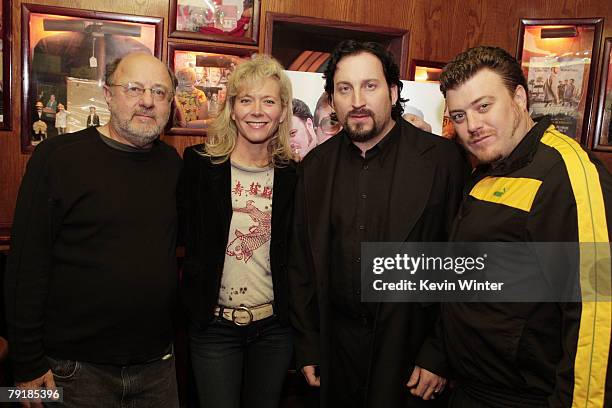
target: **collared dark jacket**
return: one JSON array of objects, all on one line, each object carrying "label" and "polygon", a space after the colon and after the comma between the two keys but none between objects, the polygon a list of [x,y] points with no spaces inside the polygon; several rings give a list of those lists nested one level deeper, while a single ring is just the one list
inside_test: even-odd
[{"label": "collared dark jacket", "polygon": [[[445,340],[446,353],[464,393],[490,407],[526,406],[610,408],[612,401],[609,379],[611,324],[609,257],[608,251],[608,271],[596,282],[591,268],[580,268],[581,281],[596,285],[603,298],[603,302],[563,303],[449,303],[442,305],[441,335]],[[603,165],[588,155],[576,141],[558,132],[544,117],[525,137],[507,159],[494,168],[486,167],[477,170],[469,185],[451,236],[452,241],[556,242],[605,243],[598,248],[608,248],[612,218],[612,178]],[[544,257],[536,262],[543,269],[549,261]],[[581,245],[581,253],[591,246]]]},{"label": "collared dark jacket", "polygon": [[[329,319],[329,279],[331,267],[330,215],[336,166],[339,157],[343,134],[339,134],[311,151],[298,168],[298,183],[296,191],[296,207],[295,236],[292,249],[289,275],[290,281],[291,320],[296,330],[295,348],[297,364],[301,367],[307,365],[319,365],[321,372],[321,407],[329,406],[328,397],[333,390],[328,389],[326,380],[330,350],[329,327],[335,323]],[[388,222],[388,241],[445,241],[460,201],[462,188],[468,173],[467,165],[457,146],[452,142],[422,131],[401,119],[401,133],[396,146],[398,152],[391,187]],[[374,341],[369,365],[367,407],[384,407],[388,408],[420,406],[422,400],[412,397],[405,385],[408,381],[414,367],[415,358],[432,328],[438,313],[438,306],[412,303],[382,303],[377,306]],[[423,357],[425,369],[441,374],[446,374],[446,365],[431,354]]]},{"label": "collared dark jacket", "polygon": [[[203,144],[186,148],[184,155],[184,165],[181,180],[179,209],[181,228],[181,240],[185,246],[185,255],[181,286],[181,294],[190,318],[204,328],[213,316],[214,308],[217,304],[232,213],[231,198],[231,165],[229,161],[219,164],[213,164],[209,158],[197,153],[202,151]],[[287,267],[288,245],[293,217],[293,202],[297,177],[294,164],[291,163],[284,167],[277,167],[274,171],[272,217],[272,232],[270,248],[270,259],[273,284],[275,312],[282,323],[288,323],[287,302]]]}]

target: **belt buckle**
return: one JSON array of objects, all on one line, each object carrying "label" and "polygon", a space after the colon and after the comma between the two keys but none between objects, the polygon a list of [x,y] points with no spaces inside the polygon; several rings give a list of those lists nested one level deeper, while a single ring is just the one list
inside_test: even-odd
[{"label": "belt buckle", "polygon": [[[233,309],[232,312],[231,316],[232,318],[232,322],[238,326],[247,326],[251,324],[253,320],[253,315],[249,308],[243,306],[239,306],[239,307]],[[247,313],[248,315],[248,321],[243,323],[244,322],[238,322],[236,319],[236,312],[238,311],[242,311]]]}]

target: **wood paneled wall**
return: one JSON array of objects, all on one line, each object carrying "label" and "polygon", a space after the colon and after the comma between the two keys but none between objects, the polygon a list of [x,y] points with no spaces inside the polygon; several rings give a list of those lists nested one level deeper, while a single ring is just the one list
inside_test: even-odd
[{"label": "wood paneled wall", "polygon": [[[604,37],[612,35],[612,0],[519,0],[508,1],[490,0],[262,0],[262,9],[260,25],[260,49],[263,49],[265,15],[268,11],[408,29],[410,33],[409,58],[426,60],[447,61],[459,52],[471,46],[483,44],[500,46],[515,54],[519,18],[550,18],[605,17]],[[13,124],[13,131],[0,132],[0,235],[11,225],[18,187],[29,156],[20,151],[21,52],[21,0],[12,0],[12,44],[13,76],[11,84],[14,102],[7,109]],[[32,3],[123,13],[164,17],[164,41],[163,58],[166,58],[166,38],[169,8],[169,0],[28,0]],[[199,137],[165,136],[164,140],[173,145],[182,153],[184,147],[201,141]]]}]

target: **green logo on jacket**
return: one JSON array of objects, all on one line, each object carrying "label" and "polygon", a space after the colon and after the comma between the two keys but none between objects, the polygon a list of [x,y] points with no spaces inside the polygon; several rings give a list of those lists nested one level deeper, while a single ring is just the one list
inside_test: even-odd
[{"label": "green logo on jacket", "polygon": [[502,197],[505,193],[508,190],[504,187],[501,191],[496,191],[492,194],[497,197]]}]

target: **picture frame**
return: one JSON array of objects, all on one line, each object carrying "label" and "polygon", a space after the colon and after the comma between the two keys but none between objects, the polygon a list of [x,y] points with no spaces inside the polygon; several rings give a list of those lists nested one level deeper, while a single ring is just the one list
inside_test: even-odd
[{"label": "picture frame", "polygon": [[597,107],[595,123],[593,150],[606,151],[612,151],[612,37],[607,37],[604,41],[602,60],[602,64],[600,70],[599,90],[597,100]]},{"label": "picture frame", "polygon": [[205,136],[207,127],[225,99],[225,93],[228,76],[239,63],[258,51],[256,47],[232,47],[213,45],[192,44],[168,42],[168,65],[175,73],[179,84],[176,89],[173,103],[174,107],[166,134]]},{"label": "picture frame", "polygon": [[407,78],[408,68],[409,30],[383,26],[377,26],[359,23],[266,11],[265,22],[263,52],[274,57],[288,70],[297,70],[309,72],[323,72],[331,53],[338,44],[344,40],[369,41],[378,42],[393,54],[395,61],[400,69],[400,78]]},{"label": "picture frame", "polygon": [[446,63],[442,62],[424,60],[420,60],[412,59],[409,68],[409,72],[408,79],[412,81],[421,82],[429,82],[438,83],[439,76]]},{"label": "picture frame", "polygon": [[12,36],[11,13],[11,4],[10,0],[0,0],[0,64],[1,68],[0,73],[0,130],[11,130],[11,114],[7,108],[5,115],[5,107],[10,107],[11,101],[12,80],[11,67],[11,52]]},{"label": "picture frame", "polygon": [[585,145],[592,126],[593,97],[599,50],[603,29],[603,18],[585,18],[581,19],[521,19],[520,23],[516,57],[520,62],[528,84],[529,110],[532,117],[535,121],[544,116],[549,116],[558,130]]},{"label": "picture frame", "polygon": [[169,29],[169,38],[179,38],[251,45],[257,45],[258,40],[261,5],[261,0],[214,0],[210,1],[198,0],[170,0]]},{"label": "picture frame", "polygon": [[[89,126],[103,125],[110,115],[103,94],[104,74],[107,64],[133,51],[149,52],[157,57],[161,58],[163,18],[120,14],[42,5],[22,4],[22,126],[21,139],[22,151],[31,152],[40,141],[58,134],[76,131]],[[57,114],[63,109],[61,122]]]}]

